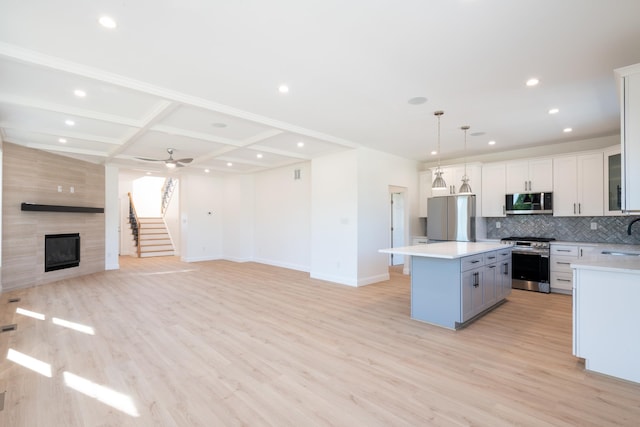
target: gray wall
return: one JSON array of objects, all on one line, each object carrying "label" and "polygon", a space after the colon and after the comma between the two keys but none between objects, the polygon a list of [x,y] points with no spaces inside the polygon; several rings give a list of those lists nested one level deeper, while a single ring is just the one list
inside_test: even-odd
[{"label": "gray wall", "polygon": [[[640,244],[640,221],[633,225],[631,236],[627,235],[628,224],[639,216],[588,217],[555,217],[548,215],[514,215],[501,218],[486,218],[487,232],[487,238],[496,239],[512,236],[552,237],[560,241],[586,242],[620,244]],[[591,222],[597,223],[597,230],[590,230]],[[496,223],[500,223],[501,227],[497,228]]]}]

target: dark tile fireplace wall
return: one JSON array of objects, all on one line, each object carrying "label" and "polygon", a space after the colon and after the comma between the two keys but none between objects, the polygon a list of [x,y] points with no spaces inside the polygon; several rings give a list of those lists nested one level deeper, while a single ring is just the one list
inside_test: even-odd
[{"label": "dark tile fireplace wall", "polygon": [[[487,237],[491,239],[499,239],[505,237],[516,236],[552,237],[557,240],[562,241],[604,243],[617,244],[640,244],[640,221],[633,225],[631,236],[627,235],[627,229],[630,222],[639,216],[584,217],[554,217],[550,215],[512,215],[507,217],[495,218],[486,218]],[[597,223],[597,230],[591,230],[591,223]],[[495,226],[498,222],[502,225],[499,229]]]}]

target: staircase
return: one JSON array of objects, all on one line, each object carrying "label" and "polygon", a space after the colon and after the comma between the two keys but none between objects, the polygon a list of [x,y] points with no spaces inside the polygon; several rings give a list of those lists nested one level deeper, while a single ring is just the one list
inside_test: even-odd
[{"label": "staircase", "polygon": [[174,256],[174,248],[165,223],[163,217],[138,217],[138,233],[139,257]]}]

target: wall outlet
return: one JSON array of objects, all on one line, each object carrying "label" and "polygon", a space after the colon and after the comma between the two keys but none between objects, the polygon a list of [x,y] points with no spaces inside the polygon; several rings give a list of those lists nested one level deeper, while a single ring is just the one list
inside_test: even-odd
[{"label": "wall outlet", "polygon": [[501,223],[502,222],[498,221],[496,223],[496,228],[499,229],[501,228]]},{"label": "wall outlet", "polygon": [[72,185],[70,188],[70,193],[74,193],[75,191],[74,187]]},{"label": "wall outlet", "polygon": [[591,222],[590,225],[590,229],[593,230],[597,230],[598,228],[597,223],[595,222]]},{"label": "wall outlet", "polygon": [[57,191],[60,192],[64,191],[62,190],[62,186],[60,185],[57,186]]}]

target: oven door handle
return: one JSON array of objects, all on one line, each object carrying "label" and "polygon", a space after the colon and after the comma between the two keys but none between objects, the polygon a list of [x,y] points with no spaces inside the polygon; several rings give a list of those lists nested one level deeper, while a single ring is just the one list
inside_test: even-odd
[{"label": "oven door handle", "polygon": [[535,251],[520,251],[514,250],[513,249],[512,254],[516,254],[532,256],[540,256],[545,258],[549,258],[549,254],[547,251],[543,252]]}]

